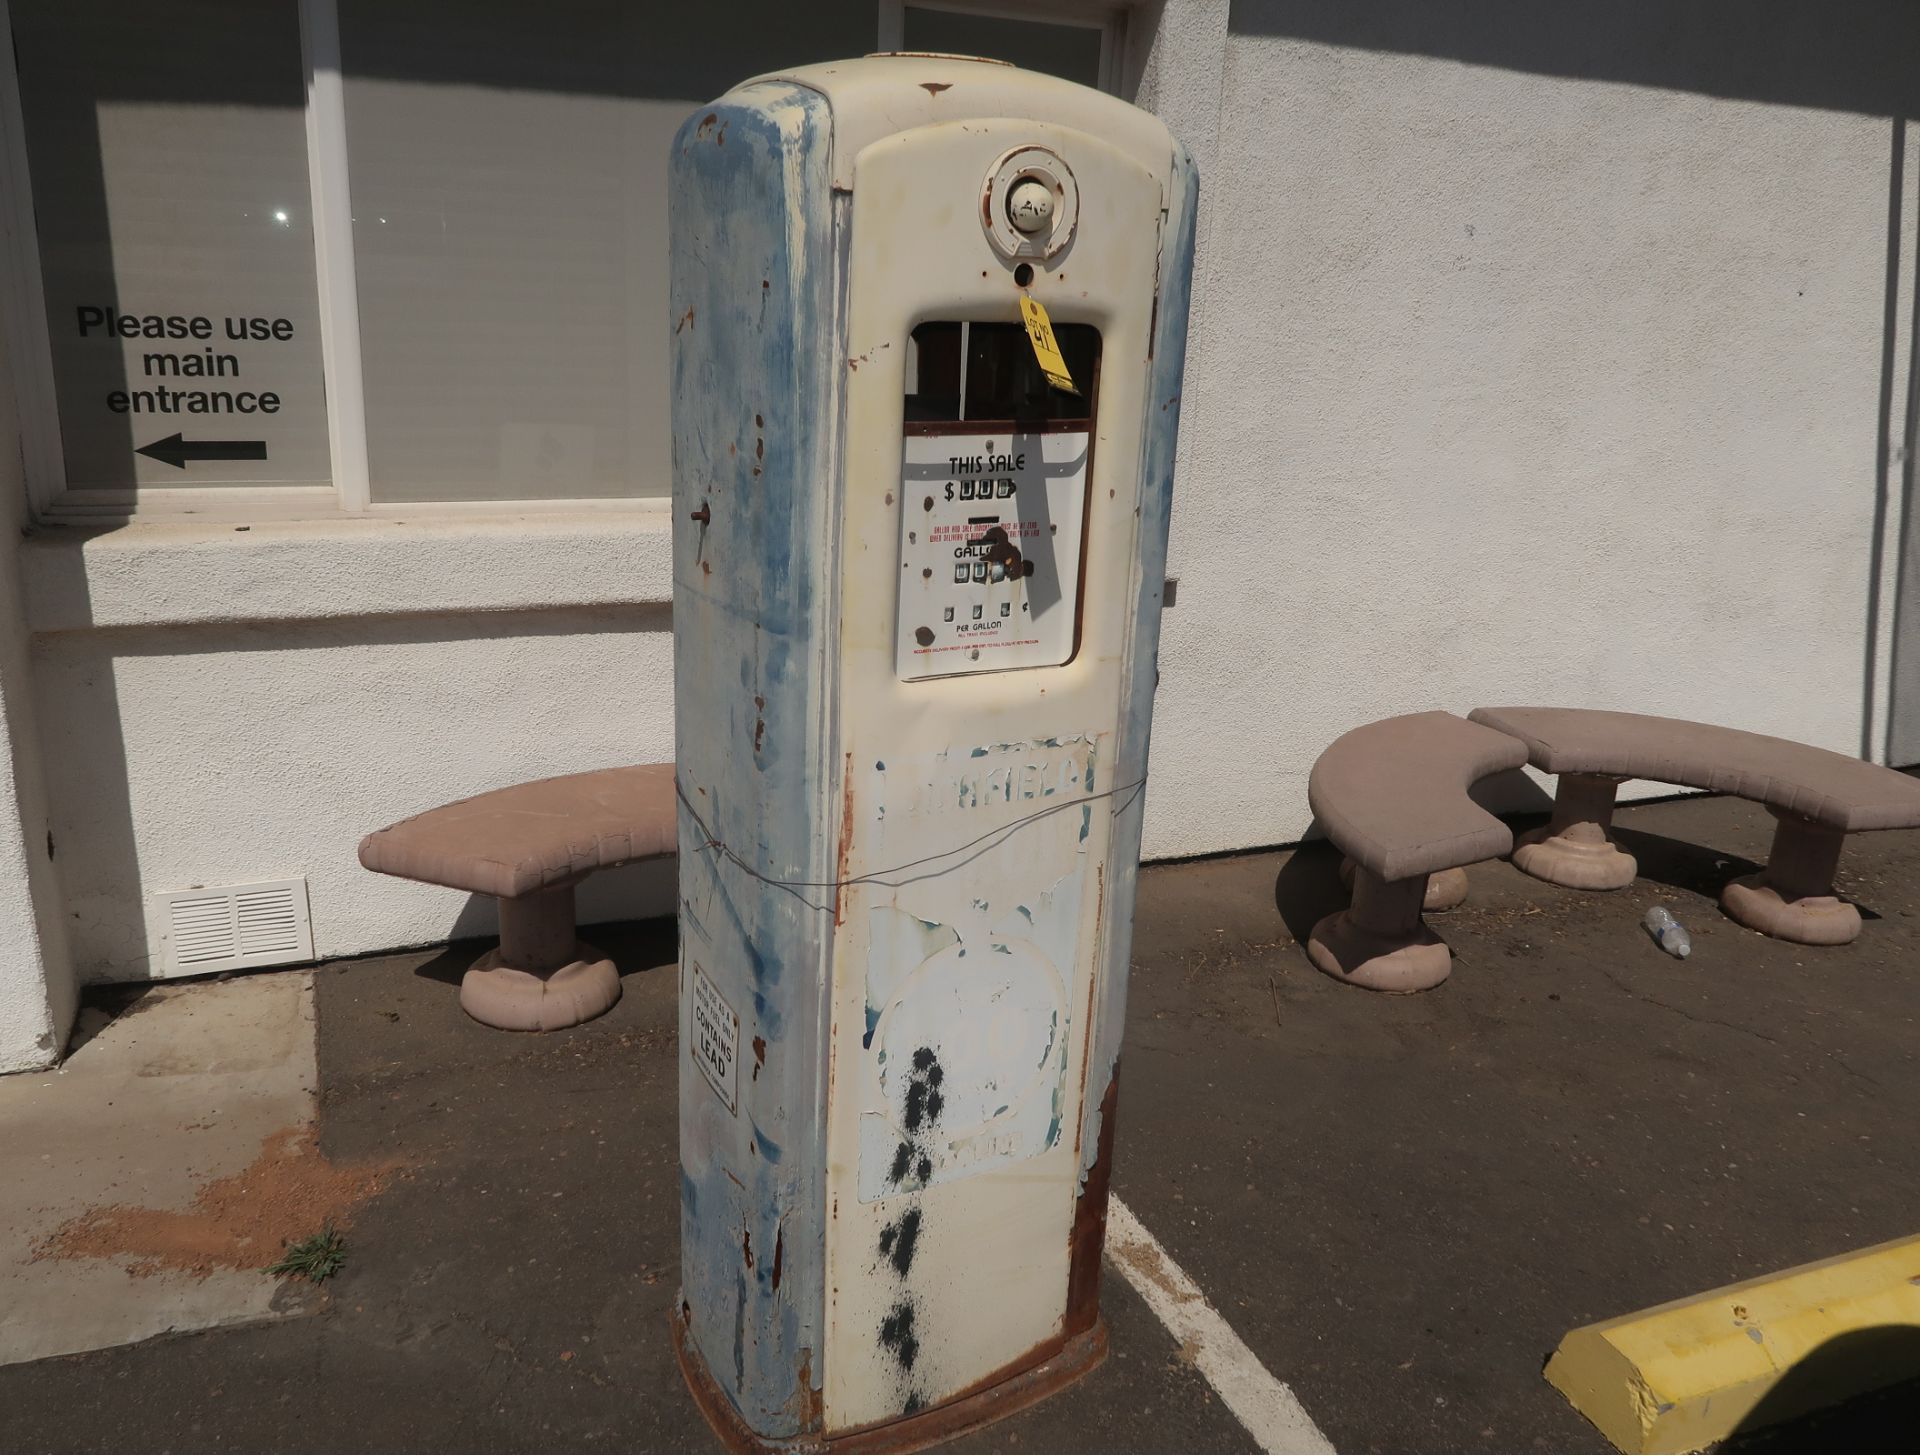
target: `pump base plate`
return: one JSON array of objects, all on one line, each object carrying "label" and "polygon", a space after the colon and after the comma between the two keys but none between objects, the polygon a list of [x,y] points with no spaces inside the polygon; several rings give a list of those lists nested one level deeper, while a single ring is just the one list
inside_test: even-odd
[{"label": "pump base plate", "polygon": [[728,1450],[749,1455],[908,1455],[1024,1410],[1040,1402],[1095,1369],[1105,1359],[1109,1346],[1104,1319],[1097,1319],[1092,1328],[1040,1346],[1016,1367],[996,1372],[960,1396],[907,1417],[832,1435],[818,1434],[769,1438],[752,1431],[713,1379],[678,1309],[670,1318],[675,1356],[697,1406]]}]

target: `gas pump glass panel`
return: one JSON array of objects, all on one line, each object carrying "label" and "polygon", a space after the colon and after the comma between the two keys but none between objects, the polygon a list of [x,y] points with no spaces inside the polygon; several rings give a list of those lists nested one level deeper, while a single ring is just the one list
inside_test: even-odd
[{"label": "gas pump glass panel", "polygon": [[1065,664],[1078,650],[1086,517],[1101,343],[1098,329],[1086,324],[1056,324],[1054,333],[1080,394],[1049,385],[1020,322],[931,321],[915,327],[908,343],[904,408],[895,671],[904,680]]}]

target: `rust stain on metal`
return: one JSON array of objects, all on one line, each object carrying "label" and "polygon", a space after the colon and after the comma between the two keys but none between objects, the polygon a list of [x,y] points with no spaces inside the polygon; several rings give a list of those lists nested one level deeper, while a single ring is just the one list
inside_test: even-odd
[{"label": "rust stain on metal", "polygon": [[693,325],[695,318],[695,307],[689,306],[685,313],[681,318],[675,328],[676,335]]},{"label": "rust stain on metal", "polygon": [[743,1231],[742,1250],[745,1267],[750,1271],[754,1266],[754,1260],[751,1248],[751,1235],[750,1230]]},{"label": "rust stain on metal", "polygon": [[841,822],[837,852],[834,892],[834,919],[836,926],[845,923],[845,882],[848,876],[848,865],[852,847],[854,815],[854,788],[852,768],[852,752],[848,751],[844,760]]},{"label": "rust stain on metal", "polygon": [[[1096,904],[1092,923],[1097,926],[1104,926],[1105,864],[1096,865]],[[1083,1023],[1091,1029],[1094,1024],[1094,1001],[1100,978],[1096,976],[1089,979],[1086,1001],[1083,1011]],[[1080,1103],[1084,1106],[1088,1079],[1091,1071],[1091,1041],[1088,1055],[1082,1058],[1080,1070],[1080,1084],[1077,1090]],[[1076,1130],[1075,1145],[1076,1158],[1080,1155],[1084,1144],[1085,1122],[1084,1115]],[[1099,931],[1096,932],[1094,963],[1099,964]]]},{"label": "rust stain on metal", "polygon": [[757,1079],[758,1072],[765,1065],[766,1049],[765,1037],[756,1035],[752,1039],[752,1048],[755,1060],[754,1079]]},{"label": "rust stain on metal", "polygon": [[928,82],[921,82],[920,86],[928,91],[930,95],[937,96],[942,92],[951,88],[952,83]]},{"label": "rust stain on metal", "polygon": [[796,1382],[789,1409],[800,1429],[810,1431],[819,1429],[824,1424],[824,1408],[823,1389],[814,1382],[812,1370],[812,1353],[810,1348],[802,1348],[796,1374]]},{"label": "rust stain on metal", "polygon": [[1099,1319],[1098,1297],[1101,1261],[1105,1238],[1112,1166],[1119,1069],[1117,1062],[1101,1101],[1099,1138],[1095,1158],[1076,1203],[1070,1242],[1070,1259],[1065,1328],[1070,1335],[1096,1327]]},{"label": "rust stain on metal", "polygon": [[669,1319],[676,1361],[695,1403],[721,1444],[735,1455],[763,1455],[777,1448],[786,1455],[819,1455],[828,1448],[818,1435],[820,1420],[818,1392],[811,1388],[810,1353],[803,1351],[794,1398],[802,1408],[795,1410],[796,1417],[804,1415],[802,1436],[776,1441],[764,1440],[749,1427],[716,1382],[690,1336],[690,1308],[684,1301],[678,1315]]},{"label": "rust stain on metal", "polygon": [[905,1455],[1026,1410],[1097,1368],[1109,1351],[1104,1323],[1079,1334],[1053,1336],[1022,1356],[963,1389],[937,1407],[904,1419],[892,1419],[827,1438],[820,1433],[824,1418],[823,1391],[814,1383],[811,1349],[801,1349],[789,1410],[801,1433],[773,1440],[760,1437],[748,1426],[715,1381],[690,1336],[691,1308],[684,1301],[670,1322],[675,1358],[696,1404],[721,1443],[737,1455],[855,1455]]},{"label": "rust stain on metal", "polygon": [[902,1455],[954,1438],[1030,1408],[1094,1370],[1109,1352],[1104,1324],[1078,1335],[1057,1335],[1042,1342],[1026,1354],[979,1379],[931,1409],[836,1435],[816,1448],[823,1455]]}]

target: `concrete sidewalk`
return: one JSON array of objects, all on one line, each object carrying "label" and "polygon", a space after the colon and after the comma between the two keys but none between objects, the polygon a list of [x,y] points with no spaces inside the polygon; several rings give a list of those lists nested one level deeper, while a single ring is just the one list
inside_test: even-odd
[{"label": "concrete sidewalk", "polygon": [[[1475,868],[1469,905],[1435,922],[1457,951],[1453,981],[1419,998],[1383,998],[1334,984],[1309,967],[1295,939],[1341,897],[1326,847],[1153,868],[1143,874],[1115,1175],[1115,1191],[1345,1455],[1495,1450],[1599,1455],[1611,1448],[1541,1380],[1541,1363],[1573,1325],[1920,1229],[1920,834],[1858,836],[1849,847],[1841,887],[1873,915],[1855,946],[1818,952],[1764,940],[1722,919],[1710,890],[1764,853],[1772,820],[1749,804],[1692,800],[1622,810],[1619,821],[1648,877],[1621,895],[1585,896],[1532,882],[1502,863]],[[626,973],[624,1000],[598,1023],[544,1038],[490,1033],[459,1015],[453,986],[474,948],[325,967],[316,973],[321,1149],[341,1163],[399,1156],[408,1168],[354,1218],[348,1264],[313,1317],[0,1368],[0,1448],[10,1452],[133,1450],[713,1451],[679,1383],[665,1335],[677,1274],[673,940],[670,925],[596,934]],[[1115,1354],[1093,1377],[1037,1410],[955,1444],[955,1451],[1222,1452],[1256,1448],[1169,1333],[1111,1269],[1103,1292]],[[1753,1449],[1905,1450],[1916,1404],[1896,1397]],[[1636,927],[1655,898],[1674,906],[1695,937],[1692,959],[1670,961]]]},{"label": "concrete sidewalk", "polygon": [[[313,1302],[305,1289],[262,1274],[280,1249],[262,1246],[245,1267],[206,1266],[204,1238],[197,1247],[189,1212],[201,1191],[255,1167],[266,1145],[310,1130],[315,1110],[314,1018],[309,976],[299,972],[218,983],[166,985],[104,997],[119,1013],[94,1005],[84,1012],[68,1057],[58,1070],[0,1079],[0,1365],[124,1344],[166,1333],[252,1322],[300,1312]],[[94,1249],[110,1256],[45,1256],[62,1231],[69,1250]]]}]

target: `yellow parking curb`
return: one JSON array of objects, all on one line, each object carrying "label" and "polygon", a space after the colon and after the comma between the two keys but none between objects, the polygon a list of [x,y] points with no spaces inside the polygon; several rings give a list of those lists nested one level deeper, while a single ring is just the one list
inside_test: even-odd
[{"label": "yellow parking curb", "polygon": [[1742,1431],[1794,1417],[1920,1375],[1920,1238],[1909,1238],[1846,1254],[1574,1330],[1565,1336],[1545,1369],[1547,1380],[1626,1455],[1685,1455]]}]

